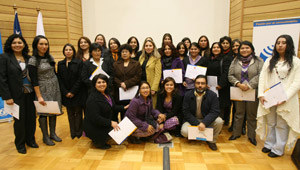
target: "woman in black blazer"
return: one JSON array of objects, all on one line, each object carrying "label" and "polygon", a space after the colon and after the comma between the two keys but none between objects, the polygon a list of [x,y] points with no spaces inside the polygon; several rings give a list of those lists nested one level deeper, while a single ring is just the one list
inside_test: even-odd
[{"label": "woman in black blazer", "polygon": [[91,89],[92,85],[90,78],[97,67],[100,67],[109,77],[108,86],[109,90],[112,90],[113,76],[113,64],[110,60],[100,56],[102,52],[101,49],[102,49],[100,45],[96,43],[92,43],[90,46],[89,51],[90,55],[90,59],[84,62],[83,65],[81,76],[82,80],[86,87],[86,89]]},{"label": "woman in black blazer", "polygon": [[96,147],[102,149],[108,149],[112,146],[106,143],[108,139],[109,135],[108,134],[112,129],[116,130],[120,129],[117,122],[112,120],[113,113],[118,110],[126,109],[128,106],[123,107],[121,106],[116,106],[112,97],[109,93],[107,89],[108,85],[108,78],[102,74],[97,74],[92,80],[92,89],[90,94],[87,100],[86,107],[86,111],[84,119],[84,129],[86,136],[90,138],[95,146]]},{"label": "woman in black blazer", "polygon": [[83,63],[80,59],[75,58],[76,52],[74,46],[70,44],[66,44],[63,48],[63,53],[66,58],[58,63],[57,73],[61,92],[62,100],[62,104],[67,107],[68,119],[69,121],[71,138],[74,139],[75,137],[79,138],[82,136],[83,126],[82,128],[83,114],[83,109],[85,104],[84,95],[84,88],[80,78],[81,73],[82,69]]},{"label": "woman in black blazer", "polygon": [[[173,117],[177,117],[179,121],[179,125],[177,127],[175,131],[175,135],[177,136],[181,136],[180,134],[180,130],[182,122],[183,117],[182,112],[182,98],[183,97],[178,94],[176,84],[174,79],[170,77],[168,77],[163,80],[162,88],[163,87],[161,90],[158,94],[156,108],[160,112],[164,114],[165,114],[166,118],[165,120],[167,120]],[[162,128],[164,123],[163,121],[160,125],[160,128]]]},{"label": "woman in black blazer", "polygon": [[32,84],[30,82],[27,71],[27,67],[28,61],[30,57],[28,54],[29,49],[27,44],[25,40],[21,35],[14,34],[9,36],[5,44],[4,48],[5,54],[0,56],[0,95],[3,99],[8,105],[13,105],[15,102],[19,107],[19,120],[14,117],[14,123],[15,145],[19,153],[26,154],[25,142],[29,147],[36,148],[40,147],[36,143],[34,134],[36,129],[36,122],[35,107],[33,103],[35,96]]}]

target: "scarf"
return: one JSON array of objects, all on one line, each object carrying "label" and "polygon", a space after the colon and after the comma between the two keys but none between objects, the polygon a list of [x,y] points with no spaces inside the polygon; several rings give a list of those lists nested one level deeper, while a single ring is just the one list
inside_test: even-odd
[{"label": "scarf", "polygon": [[248,57],[243,57],[242,55],[240,59],[241,61],[243,66],[245,66],[249,65],[250,62],[253,56],[251,55],[253,54],[249,55]]},{"label": "scarf", "polygon": [[162,62],[164,67],[164,69],[171,69],[172,63],[172,56],[168,56],[170,57],[166,56],[162,58]]},{"label": "scarf", "polygon": [[196,61],[193,61],[191,56],[189,56],[189,58],[190,64],[194,65],[202,58],[200,57],[202,56],[198,55],[195,60]]},{"label": "scarf", "polygon": [[230,51],[230,47],[229,49],[223,52],[225,54],[229,53]]},{"label": "scarf", "polygon": [[242,65],[241,76],[241,81],[242,83],[246,81],[247,82],[249,82],[248,71],[249,64],[252,58],[252,55],[247,56],[249,57],[243,57],[241,56],[240,60],[242,61]]},{"label": "scarf", "polygon": [[115,60],[113,61],[117,61],[118,59],[118,49],[114,50],[111,50],[113,59]]}]

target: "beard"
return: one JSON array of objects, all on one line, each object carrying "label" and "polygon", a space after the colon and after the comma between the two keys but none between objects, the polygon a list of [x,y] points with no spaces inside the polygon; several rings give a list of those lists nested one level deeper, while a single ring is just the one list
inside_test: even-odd
[{"label": "beard", "polygon": [[196,92],[198,93],[202,93],[206,91],[206,88],[200,89],[196,88]]}]

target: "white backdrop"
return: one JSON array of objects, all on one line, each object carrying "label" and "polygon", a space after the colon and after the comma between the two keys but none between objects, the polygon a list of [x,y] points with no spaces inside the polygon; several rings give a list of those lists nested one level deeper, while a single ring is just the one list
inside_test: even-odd
[{"label": "white backdrop", "polygon": [[300,27],[300,17],[296,17],[294,18],[285,18],[270,20],[266,20],[254,21],[253,24],[253,41],[252,41],[255,48],[256,55],[259,56],[265,60],[270,56],[271,58],[274,47],[275,42],[279,35],[286,34],[292,36],[295,47],[295,52],[297,56],[298,50],[299,39]]},{"label": "white backdrop", "polygon": [[98,32],[105,35],[107,41],[112,37],[116,37],[122,44],[127,42],[127,39],[131,36],[136,36],[140,43],[140,49],[145,38],[151,36],[159,48],[161,45],[162,37],[164,33],[171,33],[175,46],[184,37],[188,37],[193,41],[197,41],[201,35],[207,35],[211,44],[215,41],[219,41],[220,36],[228,35],[229,29],[229,22],[230,0],[147,0],[82,0],[83,26],[83,33],[93,41]]}]

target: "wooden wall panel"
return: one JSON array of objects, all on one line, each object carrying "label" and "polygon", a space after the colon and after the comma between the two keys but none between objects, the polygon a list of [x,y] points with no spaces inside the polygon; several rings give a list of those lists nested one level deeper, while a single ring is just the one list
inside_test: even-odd
[{"label": "wooden wall panel", "polygon": [[[243,40],[247,40],[252,41],[253,27],[253,21],[258,20],[272,19],[281,18],[296,17],[300,16],[300,0],[271,0],[273,1],[267,0],[230,0],[230,21],[229,35],[233,38],[239,38]],[[298,57],[300,57],[300,41],[297,54],[298,52]],[[240,7],[240,9],[236,8]]]},{"label": "wooden wall panel", "polygon": [[82,26],[82,19],[81,0],[0,0],[0,7],[1,11],[0,16],[0,29],[2,37],[3,46],[8,36],[12,34],[13,32],[14,12],[13,5],[16,4],[22,33],[28,44],[30,48],[30,51],[32,51],[31,45],[36,33],[37,11],[38,7],[42,13],[43,17],[43,22],[46,36],[49,40],[50,46],[50,53],[54,56],[56,60],[60,60],[64,57],[62,51],[63,46],[67,43],[71,43],[77,46],[77,41],[79,37],[83,35]]}]

